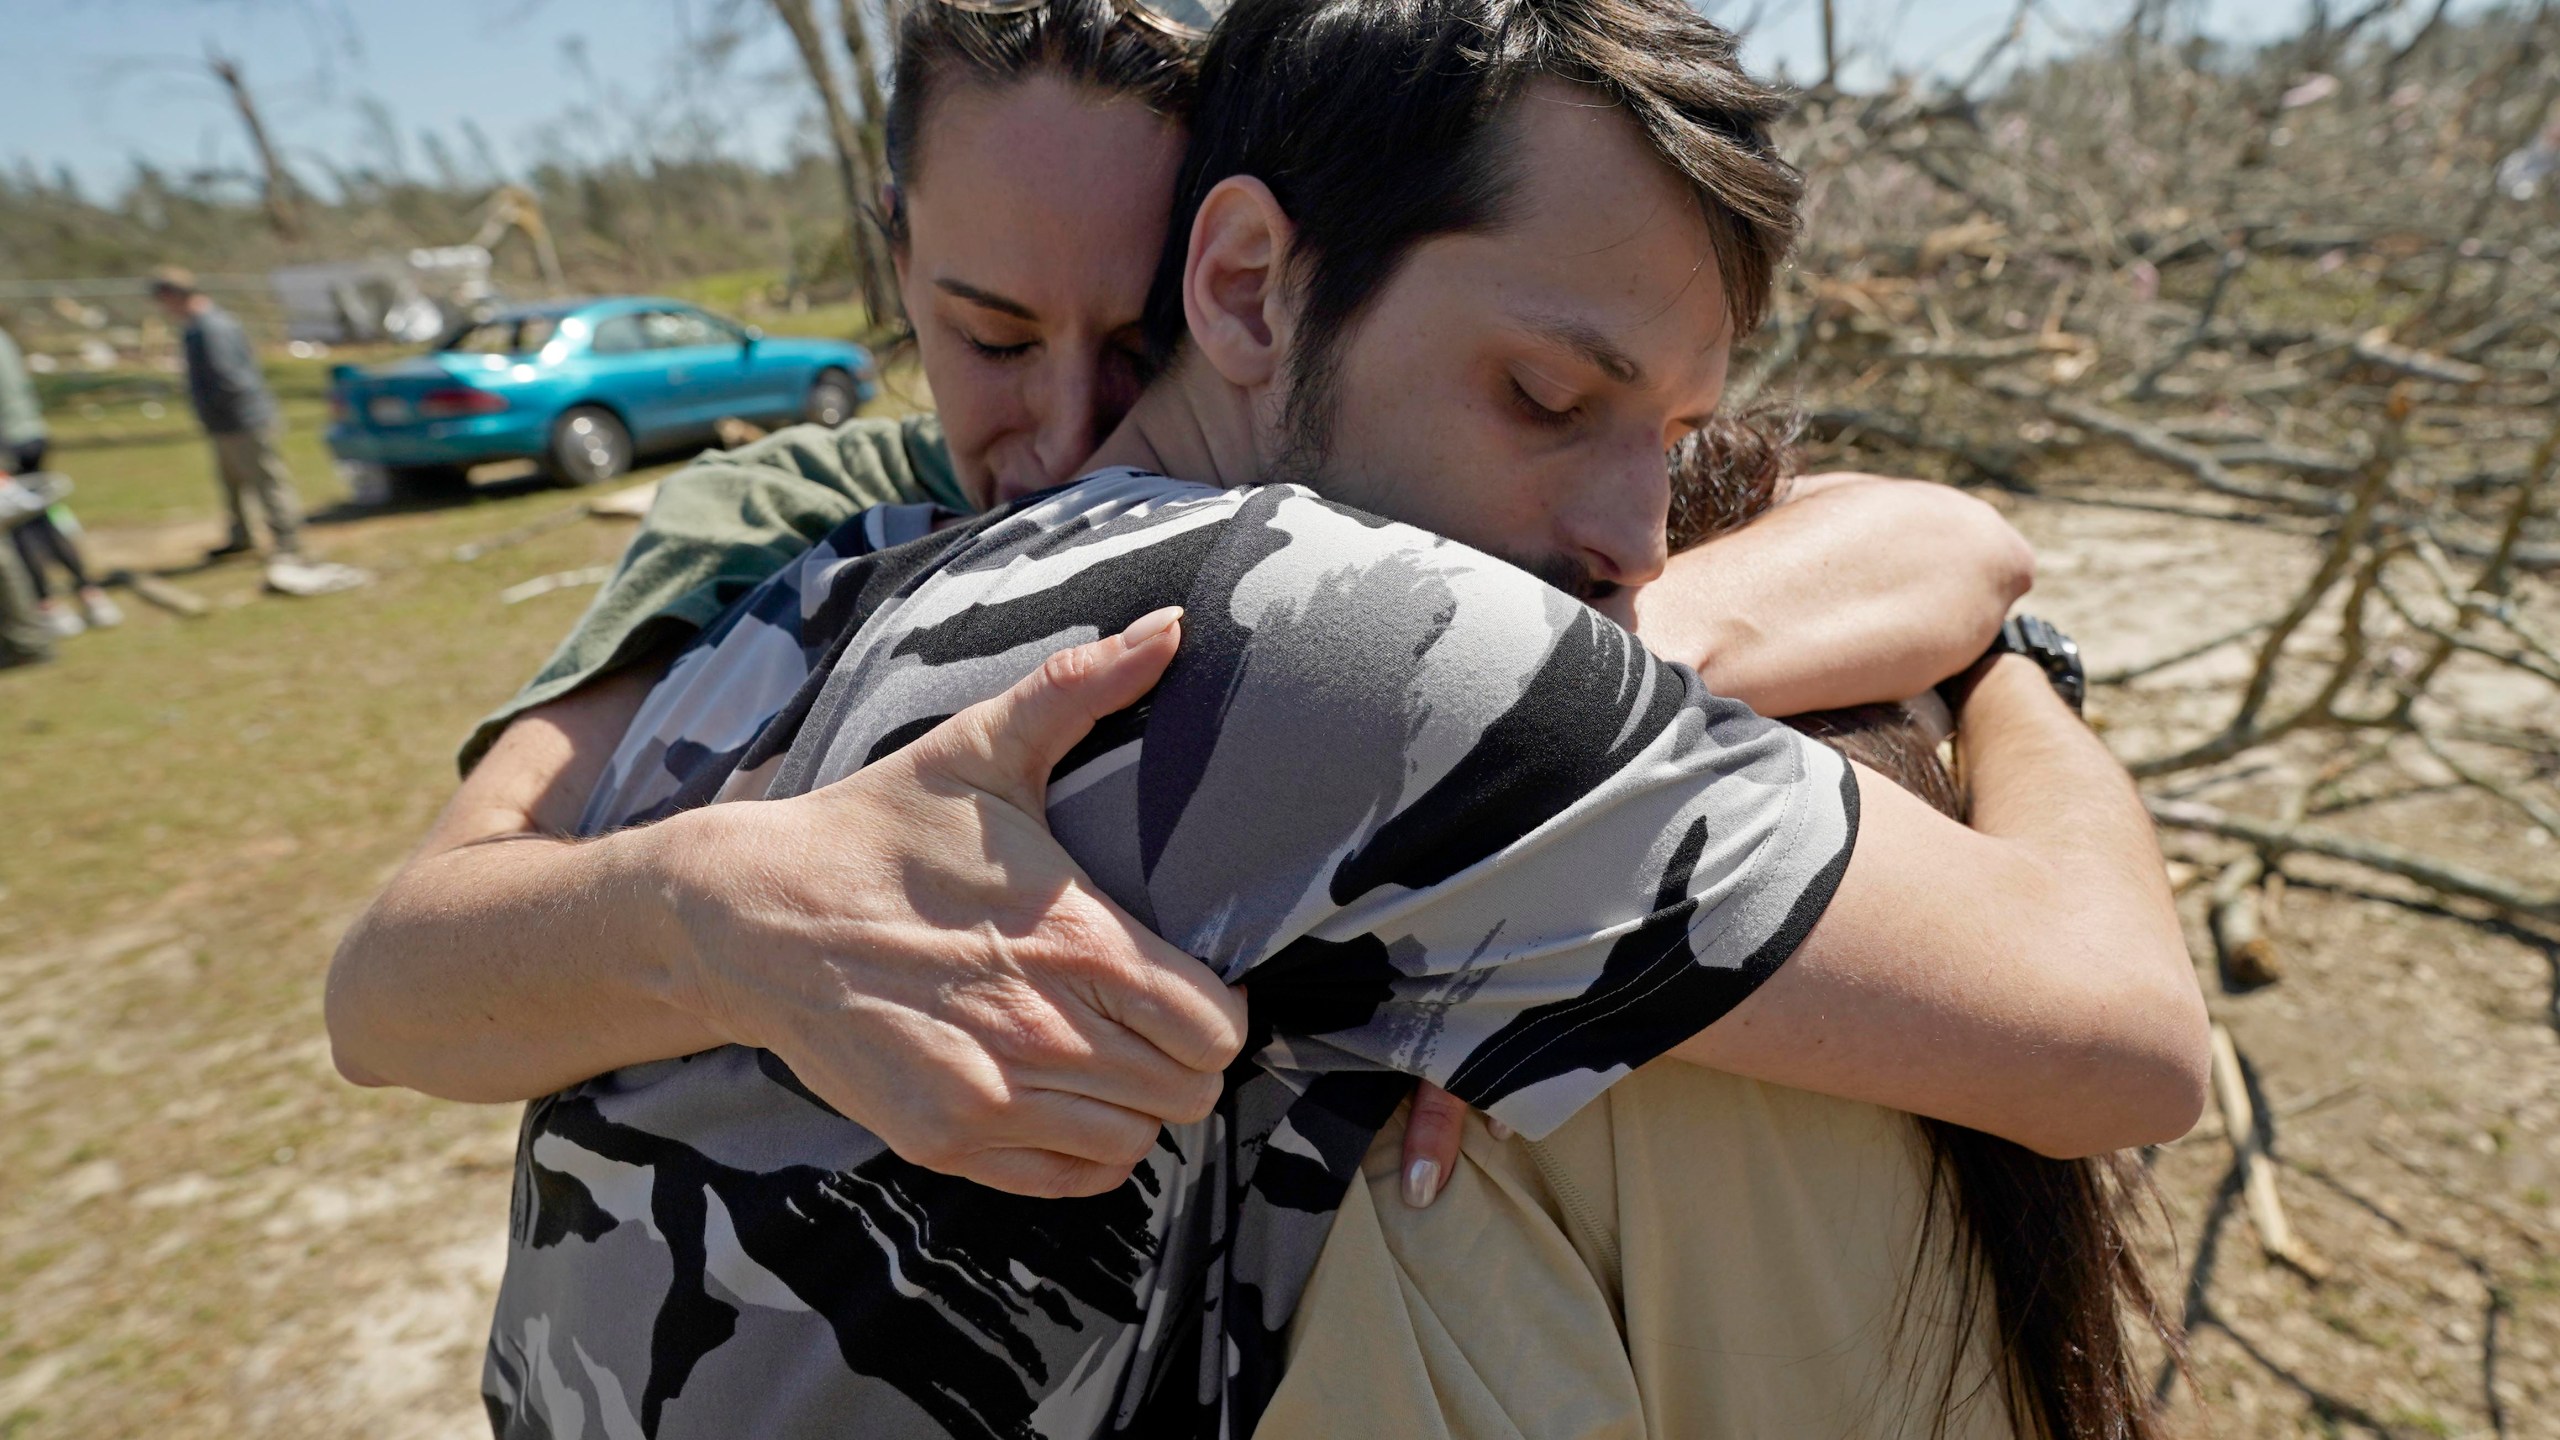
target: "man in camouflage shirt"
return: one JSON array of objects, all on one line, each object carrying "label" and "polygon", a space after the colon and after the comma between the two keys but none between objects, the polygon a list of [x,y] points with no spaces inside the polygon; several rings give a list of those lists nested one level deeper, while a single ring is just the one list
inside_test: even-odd
[{"label": "man in camouflage shirt", "polygon": [[[483,1384],[501,1434],[759,1434],[1058,1436],[1249,1434],[1279,1374],[1297,1297],[1363,1151],[1418,1075],[1535,1137],[1644,1063],[1670,1053],[1989,1123],[2020,1081],[2049,1073],[2047,1026],[2097,1015],[2073,1051],[2130,1060],[2111,1092],[2168,1134],[2192,1120],[2201,1007],[2125,1005],[2098,978],[2140,968],[2173,1001],[2188,971],[2139,807],[2040,678],[1992,661],[1979,687],[2022,742],[2012,774],[1982,776],[1986,835],[1974,836],[1655,658],[1584,599],[1613,608],[1663,560],[1663,441],[1715,408],[1729,335],[1757,317],[1786,227],[1743,192],[1776,183],[1764,125],[1774,103],[1732,68],[1732,40],[1673,0],[1447,0],[1390,10],[1346,0],[1247,0],[1214,42],[1199,130],[1149,336],[1169,365],[1078,484],[954,528],[923,506],[870,511],[759,589],[678,661],[636,718],[585,812],[589,834],[714,802],[786,804],[861,771],[1072,646],[1181,605],[1185,644],[1151,696],[1100,724],[1049,779],[1048,823],[1114,901],[1248,991],[1253,1034],[1208,1117],[1158,1129],[1128,1182],[1087,1199],[1029,1200],[925,1170],[821,1102],[767,1052],[740,1045],[616,1071],[534,1103],[521,1136],[510,1253]],[[2085,929],[2067,981],[2025,971],[1988,996],[1968,976]],[[1903,1029],[1938,1033],[1968,1004],[1980,1012],[1914,1079]],[[1425,210],[1378,233],[1343,233],[1412,193]],[[1323,305],[1361,245],[1385,260]],[[1718,1025],[1746,1004],[1770,1026]],[[2038,849],[2035,885],[2010,849]]]}]

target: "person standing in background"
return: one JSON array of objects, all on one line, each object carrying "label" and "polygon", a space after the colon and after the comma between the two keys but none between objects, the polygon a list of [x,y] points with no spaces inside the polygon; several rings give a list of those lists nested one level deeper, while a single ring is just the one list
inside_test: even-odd
[{"label": "person standing in background", "polygon": [[0,671],[53,659],[53,635],[41,620],[24,569],[13,546],[0,546]]},{"label": "person standing in background", "polygon": [[232,527],[226,543],[208,553],[208,559],[222,559],[254,550],[247,502],[252,495],[263,514],[271,538],[271,558],[299,561],[301,512],[292,481],[279,451],[282,417],[259,369],[251,342],[237,320],[197,289],[192,273],[177,267],[163,267],[152,274],[152,296],[181,328],[189,401],[211,441]]},{"label": "person standing in background", "polygon": [[[122,612],[92,577],[76,541],[78,530],[66,507],[56,504],[26,518],[9,532],[43,622],[55,635],[68,637],[90,627],[105,628],[122,623]],[[23,355],[10,334],[0,329],[0,467],[13,477],[42,471],[50,439]],[[78,596],[78,610],[52,595],[47,565],[57,566],[67,573]]]}]

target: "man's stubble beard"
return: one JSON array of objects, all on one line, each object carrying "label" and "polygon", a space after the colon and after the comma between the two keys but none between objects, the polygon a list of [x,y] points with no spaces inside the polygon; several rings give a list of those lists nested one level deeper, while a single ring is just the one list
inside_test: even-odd
[{"label": "man's stubble beard", "polygon": [[[1409,524],[1392,503],[1394,484],[1346,474],[1336,465],[1333,438],[1338,424],[1340,388],[1337,344],[1304,367],[1292,362],[1292,385],[1281,421],[1282,444],[1265,476],[1266,483],[1299,485],[1335,503],[1391,520]],[[1529,556],[1505,546],[1463,541],[1521,570],[1569,596],[1595,606],[1620,592],[1621,585],[1596,578],[1585,563],[1565,555]]]}]

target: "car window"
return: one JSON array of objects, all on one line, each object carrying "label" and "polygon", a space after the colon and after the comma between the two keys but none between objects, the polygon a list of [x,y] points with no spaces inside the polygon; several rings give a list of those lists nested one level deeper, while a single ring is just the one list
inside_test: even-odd
[{"label": "car window", "polygon": [[493,355],[522,355],[539,351],[557,330],[557,320],[550,316],[498,317],[468,326],[443,345],[445,352]]},{"label": "car window", "polygon": [[591,348],[595,354],[621,354],[634,352],[647,348],[648,342],[643,326],[643,316],[636,314],[621,314],[607,318],[595,324]]},{"label": "car window", "polygon": [[724,343],[732,338],[700,312],[670,310],[646,312],[639,317],[651,348],[667,349],[703,346]]},{"label": "car window", "polygon": [[512,321],[488,321],[469,326],[449,340],[442,348],[451,352],[471,354],[510,354],[515,326]]}]

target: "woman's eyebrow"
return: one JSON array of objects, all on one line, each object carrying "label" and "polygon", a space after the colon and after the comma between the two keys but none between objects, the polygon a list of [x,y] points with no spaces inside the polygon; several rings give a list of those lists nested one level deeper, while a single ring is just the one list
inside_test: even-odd
[{"label": "woman's eyebrow", "polygon": [[977,288],[961,281],[949,279],[937,279],[934,283],[936,287],[946,293],[975,305],[1028,321],[1036,322],[1039,317],[1032,309],[1018,301]]}]

